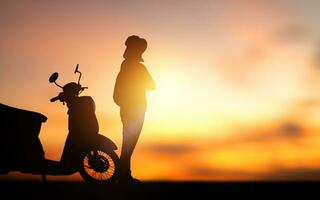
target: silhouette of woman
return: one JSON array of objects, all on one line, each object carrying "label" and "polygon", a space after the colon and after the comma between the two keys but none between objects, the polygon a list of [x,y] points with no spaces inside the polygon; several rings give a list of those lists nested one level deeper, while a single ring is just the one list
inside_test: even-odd
[{"label": "silhouette of woman", "polygon": [[142,55],[147,47],[147,43],[145,39],[133,35],[128,37],[125,43],[126,49],[123,55],[125,60],[121,63],[121,68],[116,80],[113,96],[114,101],[120,108],[120,115],[123,126],[123,139],[120,160],[120,169],[119,182],[132,182],[139,181],[131,176],[131,157],[138,140],[143,125],[147,103],[145,91],[155,89],[155,83],[146,68],[141,62],[143,62]]}]

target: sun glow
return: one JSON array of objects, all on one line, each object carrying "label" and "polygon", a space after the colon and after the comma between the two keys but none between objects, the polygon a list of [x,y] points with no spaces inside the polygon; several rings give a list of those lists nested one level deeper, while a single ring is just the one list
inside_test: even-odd
[{"label": "sun glow", "polygon": [[203,85],[199,84],[190,74],[175,73],[174,71],[169,74],[163,74],[157,82],[157,87],[155,91],[149,92],[148,97],[148,114],[150,118],[157,119],[156,121],[167,122],[156,128],[165,129],[170,129],[170,132],[175,131],[186,131],[187,128],[192,131],[197,128],[197,124],[203,127],[207,126],[208,119],[212,120],[212,112],[210,112],[213,108],[209,102],[215,98],[208,92],[203,89]]},{"label": "sun glow", "polygon": [[[252,99],[250,95],[241,97],[237,91],[221,85],[221,80],[215,78],[214,73],[206,70],[185,70],[182,74],[177,67],[170,69],[177,69],[156,74],[157,89],[148,93],[148,111],[147,113],[149,122],[146,128],[156,129],[163,134],[175,132],[175,135],[170,137],[178,136],[179,134],[194,133],[202,133],[211,137],[215,135],[217,136],[222,133],[226,134],[228,128],[233,124],[252,123],[252,120],[258,121],[263,120],[269,115],[270,110],[266,110],[266,102],[259,101]],[[176,66],[186,66],[181,63],[177,63]]]}]

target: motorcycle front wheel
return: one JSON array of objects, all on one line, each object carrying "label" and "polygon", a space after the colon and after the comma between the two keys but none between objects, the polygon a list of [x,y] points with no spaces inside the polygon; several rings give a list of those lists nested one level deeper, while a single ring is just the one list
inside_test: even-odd
[{"label": "motorcycle front wheel", "polygon": [[117,174],[119,167],[119,158],[115,152],[110,150],[106,150],[102,148],[97,148],[93,150],[91,150],[85,154],[81,163],[80,167],[79,172],[82,177],[86,182],[95,183],[102,183],[111,184],[115,182]]}]

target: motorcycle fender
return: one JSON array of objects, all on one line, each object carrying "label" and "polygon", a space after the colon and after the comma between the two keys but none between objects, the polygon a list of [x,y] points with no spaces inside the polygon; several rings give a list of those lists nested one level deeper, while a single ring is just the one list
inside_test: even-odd
[{"label": "motorcycle fender", "polygon": [[98,145],[101,146],[102,146],[108,149],[112,150],[116,150],[118,149],[115,143],[110,139],[100,134],[98,134],[97,141]]}]

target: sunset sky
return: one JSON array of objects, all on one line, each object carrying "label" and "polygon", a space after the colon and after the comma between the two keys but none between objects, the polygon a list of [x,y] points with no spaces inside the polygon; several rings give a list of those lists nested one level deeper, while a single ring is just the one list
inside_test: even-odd
[{"label": "sunset sky", "polygon": [[[148,93],[148,107],[144,127],[133,157],[133,176],[145,180],[320,180],[320,12],[320,1],[312,0],[194,0],[175,1],[171,0],[93,1],[56,1],[0,0],[0,103],[42,113],[48,118],[39,135],[48,158],[59,161],[67,133],[67,108],[58,102],[51,104],[49,100],[61,91],[47,80],[52,72],[59,72],[58,84],[64,84],[78,79],[73,70],[78,63],[83,74],[82,85],[90,87],[82,94],[92,96],[96,104],[96,112],[100,127],[100,133],[110,138],[121,148],[122,128],[118,108],[112,98],[114,83],[122,61],[126,38],[131,35],[138,35],[148,40],[148,47],[144,55],[145,65],[157,83],[157,90]],[[10,173],[1,177],[18,179],[31,178],[40,180],[39,176]],[[79,174],[70,176],[48,177],[53,180],[81,180]]]}]

